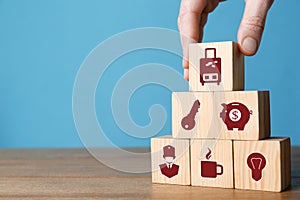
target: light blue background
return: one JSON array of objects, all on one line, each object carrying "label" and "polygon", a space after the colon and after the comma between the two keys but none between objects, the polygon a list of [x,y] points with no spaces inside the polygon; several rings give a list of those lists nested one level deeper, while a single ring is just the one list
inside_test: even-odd
[{"label": "light blue background", "polygon": [[[75,128],[72,113],[72,90],[76,74],[83,60],[96,45],[113,35],[128,29],[151,26],[168,28],[177,30],[177,17],[180,0],[111,0],[107,1],[93,0],[0,0],[0,148],[46,147],[83,147]],[[299,23],[300,15],[300,1],[296,0],[275,1],[270,12],[260,50],[255,57],[246,58],[246,89],[267,89],[271,91],[271,123],[273,136],[291,136],[293,145],[300,145],[299,129],[300,101],[299,81],[300,69],[299,63],[300,55]],[[236,33],[243,12],[244,0],[231,0],[221,4],[209,18],[205,31],[204,41],[236,40]],[[106,89],[102,92],[110,94],[114,83],[123,74],[136,65],[154,62],[165,64],[171,66],[182,73],[180,58],[169,53],[152,50],[144,50],[129,54],[117,60],[107,73],[111,78],[104,79],[101,83],[107,85]],[[130,109],[133,118],[139,125],[146,125],[149,121],[147,113],[149,106],[155,103],[159,103],[165,106],[169,117],[165,126],[159,135],[171,133],[170,106],[171,92],[161,87],[155,86],[147,86],[134,94]],[[117,128],[109,111],[97,115],[108,115],[101,123],[105,132],[109,138],[119,146],[149,146],[149,140],[136,139],[125,135]],[[104,105],[96,105],[99,109]]]}]

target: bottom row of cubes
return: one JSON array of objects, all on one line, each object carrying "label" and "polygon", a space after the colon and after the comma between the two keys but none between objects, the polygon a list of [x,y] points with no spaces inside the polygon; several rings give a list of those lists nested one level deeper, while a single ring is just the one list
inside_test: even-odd
[{"label": "bottom row of cubes", "polygon": [[291,167],[290,138],[271,138],[255,141],[238,141],[224,140],[202,139],[174,139],[170,135],[151,139],[152,182],[157,183],[161,183],[185,185],[214,187],[244,189],[259,190],[280,192],[288,187],[291,181]]}]

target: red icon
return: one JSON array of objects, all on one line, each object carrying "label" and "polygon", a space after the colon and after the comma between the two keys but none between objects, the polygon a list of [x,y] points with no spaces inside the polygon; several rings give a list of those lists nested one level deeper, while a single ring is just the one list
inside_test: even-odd
[{"label": "red icon", "polygon": [[264,156],[262,154],[258,153],[253,153],[248,156],[247,161],[248,166],[252,171],[252,177],[255,181],[259,181],[262,177],[262,170],[265,168],[266,164],[266,160]]},{"label": "red icon", "polygon": [[162,148],[164,153],[163,158],[165,159],[165,163],[158,166],[160,166],[161,173],[169,178],[170,178],[178,174],[179,168],[179,166],[175,164],[174,165],[174,160],[176,156],[175,155],[175,148],[173,146],[169,145],[166,146]]},{"label": "red icon", "polygon": [[223,106],[223,110],[221,111],[220,116],[225,124],[226,124],[228,130],[232,130],[235,128],[237,128],[239,130],[244,130],[245,125],[246,125],[250,118],[250,115],[252,115],[253,111],[248,109],[244,104],[238,102],[234,102],[229,104],[222,103],[224,104],[220,104]]},{"label": "red icon", "polygon": [[[222,175],[223,173],[223,166],[219,164],[218,165],[216,161],[201,161],[201,176],[207,178],[216,178],[218,174],[219,175]],[[208,152],[206,155],[206,159],[209,160],[211,156],[211,150],[208,148],[209,151]],[[220,172],[218,172],[218,169],[220,169]]]},{"label": "red icon", "polygon": [[[221,81],[221,58],[217,58],[216,55],[216,48],[206,48],[205,51],[205,58],[201,58],[200,61],[200,81],[203,86],[204,84],[205,83],[216,83],[219,85]],[[207,53],[209,51],[213,51],[214,55],[212,58],[208,58]]]},{"label": "red icon", "polygon": [[196,100],[193,105],[189,113],[181,120],[181,124],[182,128],[184,128],[186,130],[190,130],[194,128],[195,124],[195,120],[196,112],[197,114],[199,107],[200,109],[200,101],[198,100]]}]

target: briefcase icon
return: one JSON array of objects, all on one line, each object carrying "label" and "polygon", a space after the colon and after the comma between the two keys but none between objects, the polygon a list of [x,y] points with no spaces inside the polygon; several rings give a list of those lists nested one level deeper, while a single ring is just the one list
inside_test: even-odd
[{"label": "briefcase icon", "polygon": [[[216,83],[219,85],[221,81],[221,58],[217,58],[216,55],[216,48],[206,48],[205,51],[205,58],[201,58],[200,61],[200,81],[203,87],[204,83]],[[208,59],[207,53],[208,55],[208,51],[213,51],[213,57],[209,58]]]}]

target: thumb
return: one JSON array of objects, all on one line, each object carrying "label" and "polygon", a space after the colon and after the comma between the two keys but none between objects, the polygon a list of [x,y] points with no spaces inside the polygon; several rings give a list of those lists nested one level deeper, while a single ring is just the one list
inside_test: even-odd
[{"label": "thumb", "polygon": [[257,51],[260,43],[264,28],[267,14],[268,11],[274,1],[275,0],[245,0],[246,4],[243,17],[238,31],[238,44],[239,42],[241,52],[245,55],[249,56],[254,55]]}]

